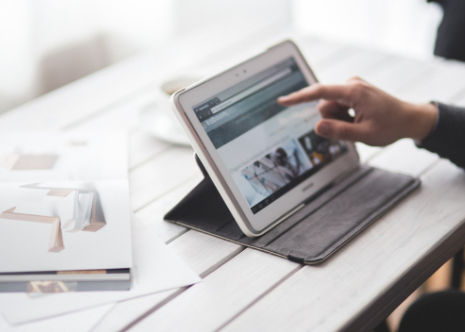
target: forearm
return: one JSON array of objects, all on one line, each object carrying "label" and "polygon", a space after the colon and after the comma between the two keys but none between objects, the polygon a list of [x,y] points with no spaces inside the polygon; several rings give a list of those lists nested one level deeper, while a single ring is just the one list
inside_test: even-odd
[{"label": "forearm", "polygon": [[450,106],[438,103],[438,114],[439,118],[436,126],[432,132],[417,145],[422,148],[423,148],[435,153],[444,158],[447,158],[460,167],[465,168],[465,108]]}]

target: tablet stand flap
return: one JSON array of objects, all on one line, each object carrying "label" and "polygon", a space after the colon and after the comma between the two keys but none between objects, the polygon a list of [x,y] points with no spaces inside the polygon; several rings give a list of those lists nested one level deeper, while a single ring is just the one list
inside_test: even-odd
[{"label": "tablet stand flap", "polygon": [[165,215],[164,219],[223,239],[270,253],[304,264],[316,264],[326,259],[373,222],[413,190],[420,185],[420,181],[415,178],[362,165],[342,181],[320,193],[296,213],[260,237],[250,238],[244,235],[238,226],[197,156],[196,159],[205,177],[187,196]]}]

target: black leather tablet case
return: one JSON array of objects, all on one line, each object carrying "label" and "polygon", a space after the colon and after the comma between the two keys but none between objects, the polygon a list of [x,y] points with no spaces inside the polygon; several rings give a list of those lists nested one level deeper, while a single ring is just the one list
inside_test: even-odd
[{"label": "black leather tablet case", "polygon": [[393,173],[362,165],[343,180],[321,192],[312,199],[300,210],[278,225],[259,237],[252,238],[245,236],[236,223],[213,183],[198,159],[196,159],[205,177],[187,196],[165,215],[165,220],[221,238],[229,241],[277,255],[302,264],[316,264],[326,259],[392,207],[409,193],[420,185],[420,180],[409,176]]}]

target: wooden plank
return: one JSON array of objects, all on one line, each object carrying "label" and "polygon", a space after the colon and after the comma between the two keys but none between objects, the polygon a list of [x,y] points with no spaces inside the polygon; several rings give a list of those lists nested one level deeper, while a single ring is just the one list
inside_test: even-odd
[{"label": "wooden plank", "polygon": [[[465,86],[464,86],[454,95],[450,98],[448,100],[455,105],[465,105],[464,100],[465,102]],[[443,61],[447,66],[462,68],[458,70],[461,70],[463,73],[463,68],[465,67],[464,62],[456,60],[450,59],[443,60]],[[463,84],[463,79],[461,82],[463,86]]]},{"label": "wooden plank", "polygon": [[145,331],[149,330],[172,331],[209,331],[218,329],[226,322],[242,311],[251,303],[272,287],[280,280],[300,267],[299,265],[284,259],[254,250],[246,249],[207,277],[202,282],[191,287],[133,327],[130,331]]},{"label": "wooden plank", "polygon": [[412,102],[427,102],[431,100],[446,102],[453,97],[465,89],[465,65],[452,62],[437,62],[428,73],[418,78],[421,84],[412,84],[404,88],[404,92],[401,97]]},{"label": "wooden plank", "polygon": [[181,185],[166,193],[164,195],[136,213],[136,214],[144,223],[153,225],[155,227],[157,235],[161,240],[167,243],[171,241],[181,234],[185,232],[187,228],[171,223],[163,221],[163,216],[183,198],[192,189],[200,182],[203,177],[200,173],[191,179]]},{"label": "wooden plank", "polygon": [[356,58],[361,55],[357,48],[348,45],[344,45],[343,47],[323,58],[316,60],[312,60],[312,67],[316,72],[317,77],[320,77],[320,72],[326,69],[329,70],[336,64],[338,64],[342,62],[349,61],[354,58]]},{"label": "wooden plank", "polygon": [[417,177],[439,159],[437,155],[422,149],[417,148],[412,140],[408,139],[403,139],[383,149],[383,152],[375,156],[369,161],[369,165],[390,171],[402,173]]},{"label": "wooden plank", "polygon": [[450,102],[458,106],[465,107],[465,87],[464,89],[460,91],[455,95],[452,98],[451,96]]},{"label": "wooden plank", "polygon": [[129,168],[130,170],[144,163],[172,146],[171,144],[162,141],[156,138],[142,128],[139,119],[139,112],[142,108],[154,103],[154,94],[152,90],[150,93],[144,94],[128,102],[125,102],[118,106],[113,108],[113,110],[102,114],[98,114],[94,117],[82,123],[76,123],[63,129],[67,131],[101,131],[103,127],[106,130],[125,130],[129,131],[128,139],[129,147]]},{"label": "wooden plank", "polygon": [[381,147],[370,146],[360,142],[355,143],[357,151],[359,155],[360,161],[362,163],[366,163],[377,154],[381,152],[384,149]]},{"label": "wooden plank", "polygon": [[145,163],[130,173],[129,178],[131,206],[134,212],[138,212],[137,211],[165,193],[178,186],[194,176],[201,173],[195,163],[192,150],[188,148],[173,147],[161,154],[157,157]]},{"label": "wooden plank", "polygon": [[383,90],[400,98],[402,98],[403,90],[407,87],[413,84],[421,84],[422,80],[420,78],[427,74],[435,65],[432,63],[427,63],[416,60],[406,58],[402,58],[391,55],[380,65],[373,67],[368,71],[363,73],[362,78]]},{"label": "wooden plank", "polygon": [[206,276],[233,257],[240,253],[244,248],[237,244],[219,239],[215,237],[199,232],[192,230],[170,243],[170,247],[173,248],[178,255],[191,269],[202,277]]},{"label": "wooden plank", "polygon": [[[242,251],[244,247],[228,242],[194,231],[190,231],[181,237],[170,243],[170,247],[175,250],[188,266],[194,271],[200,275],[205,276]],[[179,289],[145,296],[139,298],[117,303],[114,307],[99,323],[93,330],[95,332],[120,330],[147,313],[155,309],[173,296],[183,291],[183,289]]]},{"label": "wooden plank", "polygon": [[139,109],[154,101],[153,90],[149,91],[131,99],[132,100],[118,102],[117,105],[111,106],[111,110],[104,112],[98,112],[91,115],[81,121],[71,123],[64,127],[58,129],[65,131],[102,131],[102,127],[105,130],[126,130],[130,132],[134,131],[139,125]]},{"label": "wooden plank", "polygon": [[134,321],[140,317],[145,313],[149,312],[157,307],[157,305],[162,304],[167,301],[168,301],[180,291],[179,289],[175,289],[153,294],[152,294],[129,300],[117,303],[94,325],[90,331],[95,332],[107,332],[122,331]]},{"label": "wooden plank", "polygon": [[[388,57],[386,54],[373,51],[361,50],[357,48],[346,47],[342,53],[340,58],[327,67],[319,68],[316,66],[315,70],[322,83],[329,84],[334,84],[343,83],[353,76],[363,76],[363,74],[378,66],[383,65],[389,70],[389,62],[384,62]],[[344,56],[348,53],[348,57]]]},{"label": "wooden plank", "polygon": [[325,263],[315,267],[305,267],[296,273],[231,323],[223,330],[228,331],[248,330],[255,331],[279,330],[306,331],[333,331],[342,329],[352,318],[370,306],[371,302],[384,292],[387,286],[393,284],[406,273],[412,265],[429,255],[437,242],[447,241],[448,233],[463,222],[465,215],[465,178],[462,171],[445,160],[429,171],[422,177],[423,185],[419,190],[410,196],[395,209],[371,226],[350,244]]},{"label": "wooden plank", "polygon": [[296,42],[305,58],[312,68],[315,66],[323,67],[325,62],[327,58],[332,57],[342,52],[345,46],[337,43],[332,43],[324,41],[320,41],[306,36],[293,36],[293,40]]},{"label": "wooden plank", "polygon": [[130,135],[129,144],[129,168],[132,169],[141,165],[149,160],[153,158],[162,152],[172,147],[172,145],[164,142],[156,138],[144,130],[145,129],[138,128],[135,132]]},{"label": "wooden plank", "polygon": [[[141,77],[153,71],[153,66],[146,68],[147,72],[143,72],[134,65],[140,59],[133,59],[107,68],[47,94],[2,115],[0,123],[0,130],[7,130],[9,126],[20,124],[25,129],[36,129],[57,130],[88,117],[100,111],[105,111],[110,105],[114,105],[115,101],[127,100],[138,96],[140,89],[145,94],[144,88],[151,83]],[[152,74],[156,77],[156,71]]]}]

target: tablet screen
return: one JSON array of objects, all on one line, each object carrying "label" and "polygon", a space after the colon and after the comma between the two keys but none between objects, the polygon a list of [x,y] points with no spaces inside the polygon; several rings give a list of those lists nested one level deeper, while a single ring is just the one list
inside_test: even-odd
[{"label": "tablet screen", "polygon": [[348,151],[345,141],[329,141],[317,135],[312,128],[320,118],[316,107],[317,101],[290,107],[284,107],[277,103],[277,98],[308,86],[307,82],[294,59],[291,57],[217,94],[193,107],[194,112],[248,204],[254,214],[263,209],[340,156]]}]

